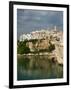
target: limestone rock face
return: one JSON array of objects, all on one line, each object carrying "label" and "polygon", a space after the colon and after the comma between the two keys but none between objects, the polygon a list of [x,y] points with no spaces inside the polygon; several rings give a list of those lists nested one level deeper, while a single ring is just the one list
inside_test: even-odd
[{"label": "limestone rock face", "polygon": [[46,39],[42,39],[44,40],[39,40],[34,44],[33,42],[29,42],[27,43],[31,51],[33,51],[43,49],[47,49],[49,45],[49,41]]},{"label": "limestone rock face", "polygon": [[34,43],[29,41],[28,43],[27,41],[27,45],[30,49],[30,51],[35,52],[33,51],[38,51],[44,49],[42,50],[48,49],[48,48],[50,45],[49,41],[51,41],[51,43],[55,45],[55,49],[52,53],[51,51],[52,56],[53,56],[58,60],[56,61],[60,64],[63,64],[63,43],[57,41],[53,41],[49,39],[40,39],[42,40],[38,40]]},{"label": "limestone rock face", "polygon": [[61,45],[61,42],[60,44],[56,44],[55,46],[56,50],[55,54],[57,58],[57,60],[59,64],[63,64],[63,45]]}]

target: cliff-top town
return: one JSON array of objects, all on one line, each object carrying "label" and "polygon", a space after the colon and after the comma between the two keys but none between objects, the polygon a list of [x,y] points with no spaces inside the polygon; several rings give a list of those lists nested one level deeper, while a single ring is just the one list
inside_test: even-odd
[{"label": "cliff-top town", "polygon": [[56,27],[55,25],[54,29],[49,31],[48,29],[46,30],[43,29],[39,31],[38,30],[30,32],[30,33],[25,34],[25,33],[21,35],[19,40],[21,41],[33,39],[45,39],[50,37],[51,36],[54,38],[59,39],[59,42],[63,42],[63,32],[61,31],[57,31]]},{"label": "cliff-top town", "polygon": [[[52,55],[56,57],[59,64],[63,64],[63,31],[61,30],[57,30],[56,25],[53,30],[42,30],[38,31],[38,30],[30,32],[31,33],[23,34],[21,35],[19,40],[20,42],[23,41],[28,40],[29,42],[28,41],[26,45],[30,48],[31,53],[32,52],[36,50],[38,50],[38,51],[43,49],[46,50],[50,45],[49,41],[50,42],[52,42],[50,43],[55,45],[55,49],[54,49],[52,53],[51,51],[51,55]],[[34,44],[31,42],[29,41],[31,40],[35,40],[35,39],[39,40]],[[45,56],[47,54],[45,51]],[[42,53],[39,54],[42,55]]]}]

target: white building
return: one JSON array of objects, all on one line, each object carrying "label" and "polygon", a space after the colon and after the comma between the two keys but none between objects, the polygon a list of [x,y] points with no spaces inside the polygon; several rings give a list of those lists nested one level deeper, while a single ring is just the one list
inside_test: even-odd
[{"label": "white building", "polygon": [[63,40],[63,33],[61,31],[57,31],[55,26],[54,30],[48,31],[50,30],[45,30],[43,29],[39,31],[38,30],[30,32],[31,33],[21,35],[20,37],[20,41],[23,41],[27,39],[27,40],[34,39],[44,39],[51,36],[54,38],[55,37],[60,38],[60,40]]},{"label": "white building", "polygon": [[32,38],[31,34],[24,34],[20,36],[20,41],[23,41],[27,39],[28,40],[30,40]]}]

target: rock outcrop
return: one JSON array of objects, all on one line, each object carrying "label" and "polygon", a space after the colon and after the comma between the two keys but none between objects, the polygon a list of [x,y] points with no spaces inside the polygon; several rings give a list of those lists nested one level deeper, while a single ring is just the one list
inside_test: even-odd
[{"label": "rock outcrop", "polygon": [[32,42],[28,42],[27,45],[30,49],[30,51],[36,51],[37,50],[38,51],[42,49],[43,49],[43,50],[48,48],[49,44],[49,40],[45,39],[41,39],[43,40],[36,40],[38,41],[34,43]]},{"label": "rock outcrop", "polygon": [[[63,43],[58,42],[54,41],[51,41],[51,43],[55,45],[55,50],[52,52],[50,54],[53,60],[54,57],[56,62],[57,61],[59,64],[63,64]],[[33,52],[34,51],[38,51],[42,49],[44,50],[49,48],[48,47],[50,46],[50,42],[49,44],[50,40],[46,39],[41,39],[43,40],[37,40],[35,43],[31,42],[27,42],[27,46],[31,49],[29,50]],[[40,53],[39,54],[40,56]]]}]

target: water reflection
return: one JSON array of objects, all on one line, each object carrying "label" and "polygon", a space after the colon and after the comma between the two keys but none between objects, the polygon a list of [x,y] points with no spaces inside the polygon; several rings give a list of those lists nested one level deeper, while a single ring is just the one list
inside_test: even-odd
[{"label": "water reflection", "polygon": [[23,56],[18,56],[17,67],[17,79],[20,80],[27,80],[42,79],[47,79],[62,78],[63,76],[63,66],[58,65],[58,63],[54,63],[50,60],[49,60],[47,56],[25,56],[21,55]]}]

